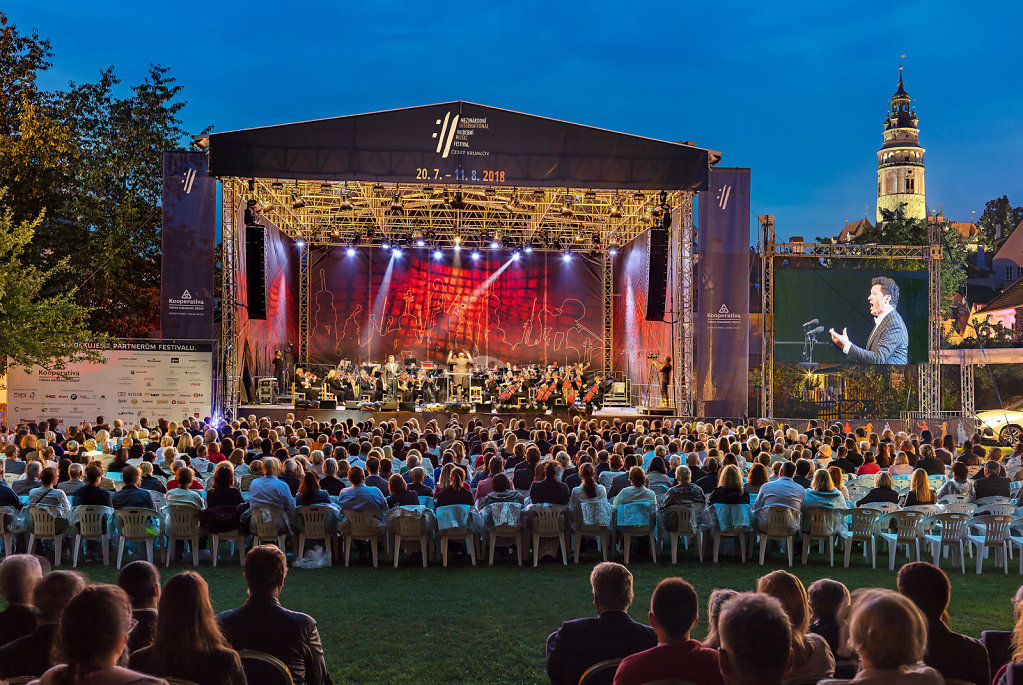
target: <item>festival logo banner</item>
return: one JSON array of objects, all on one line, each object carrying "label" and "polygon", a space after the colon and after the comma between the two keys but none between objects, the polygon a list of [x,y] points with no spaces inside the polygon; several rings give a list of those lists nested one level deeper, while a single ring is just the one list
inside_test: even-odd
[{"label": "festival logo banner", "polygon": [[709,190],[698,195],[699,300],[696,332],[697,388],[698,414],[709,417],[741,417],[747,414],[748,392],[750,228],[750,169],[711,168],[709,179]]},{"label": "festival logo banner", "polygon": [[203,152],[168,151],[163,154],[161,305],[161,326],[163,339],[208,340],[212,338],[213,322],[213,286],[216,192],[216,180],[208,176],[208,158]]}]

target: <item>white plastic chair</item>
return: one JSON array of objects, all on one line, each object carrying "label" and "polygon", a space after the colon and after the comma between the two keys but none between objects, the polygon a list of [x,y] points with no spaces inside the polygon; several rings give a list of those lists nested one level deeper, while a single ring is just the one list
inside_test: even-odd
[{"label": "white plastic chair", "polygon": [[664,527],[669,538],[671,546],[671,557],[673,565],[677,563],[678,547],[679,538],[683,539],[688,547],[688,539],[693,538],[700,562],[703,562],[703,532],[698,523],[699,507],[690,505],[669,506],[664,512],[664,519],[673,521],[674,525]]},{"label": "white plastic chair", "polygon": [[108,525],[108,521],[114,512],[113,508],[102,506],[83,506],[73,508],[71,518],[75,527],[75,535],[73,545],[73,567],[77,568],[81,544],[83,540],[92,540],[99,541],[101,545],[104,565],[109,565],[109,554],[110,550]]},{"label": "white plastic chair", "polygon": [[575,564],[579,563],[582,539],[586,537],[596,537],[603,555],[603,560],[607,562],[609,553],[613,554],[612,536],[611,532],[612,506],[606,499],[599,498],[580,501],[578,516],[573,532],[573,548]]},{"label": "white plastic chair", "polygon": [[[914,548],[916,561],[920,561],[920,545],[921,523],[927,517],[924,513],[917,511],[904,511],[900,510],[886,514],[882,520],[882,531],[878,536],[888,544],[889,560],[889,569],[894,571],[895,559],[898,547],[904,544],[907,548],[907,558],[910,554],[910,547]],[[896,528],[895,532],[888,532],[883,529],[890,523],[894,523]]]},{"label": "white plastic chair", "polygon": [[652,560],[656,562],[657,556],[656,523],[654,512],[654,506],[648,502],[631,502],[615,507],[615,528],[622,537],[623,543],[624,561],[626,565],[629,563],[631,540],[633,536],[641,537],[646,535],[649,540],[650,551]]},{"label": "white plastic chair", "polygon": [[121,567],[125,545],[128,542],[145,543],[147,552],[147,561],[153,564],[154,550],[154,542],[161,534],[162,519],[159,513],[155,510],[143,508],[127,508],[114,511],[114,515],[117,522],[118,540],[117,569]]},{"label": "white plastic chair", "polygon": [[28,554],[34,554],[34,544],[36,540],[52,540],[55,550],[54,567],[59,567],[62,559],[62,547],[64,535],[64,530],[58,531],[60,521],[67,523],[66,519],[55,517],[47,507],[32,506],[28,509],[31,520],[29,531]]},{"label": "white plastic chair", "polygon": [[443,566],[447,568],[449,541],[453,539],[464,539],[468,553],[469,552],[472,565],[476,566],[476,545],[473,537],[471,508],[467,505],[449,505],[437,508],[436,513],[438,525],[438,535],[441,548],[442,562]]},{"label": "white plastic chair", "polygon": [[331,519],[339,513],[332,505],[321,504],[298,507],[296,511],[296,517],[301,519],[302,525],[302,531],[298,536],[296,556],[300,560],[303,556],[306,539],[323,540],[327,549],[328,566],[332,565],[332,560],[337,551],[337,537],[329,528]]},{"label": "white plastic chair", "polygon": [[1011,516],[992,514],[974,517],[969,523],[969,527],[979,527],[983,533],[979,535],[967,535],[966,539],[975,550],[976,562],[976,574],[981,573],[987,549],[994,548],[996,552],[995,560],[997,566],[1000,562],[1006,575],[1008,570],[1009,528],[1013,520]]},{"label": "white plastic chair", "polygon": [[959,564],[963,573],[965,573],[965,539],[968,529],[967,525],[971,518],[969,514],[957,512],[947,512],[926,518],[923,523],[924,530],[936,528],[937,533],[930,533],[924,532],[923,537],[925,544],[931,544],[933,564],[940,567],[940,560],[943,552],[947,547],[950,551],[954,568],[956,561],[955,551],[958,551]]},{"label": "white plastic chair", "polygon": [[865,557],[869,548],[872,568],[876,569],[876,541],[878,533],[878,522],[884,513],[877,509],[864,507],[846,509],[844,513],[849,518],[846,528],[839,529],[838,534],[843,541],[844,551],[844,567],[848,569],[853,545],[858,542],[863,543],[864,555]]},{"label": "white plastic chair", "polygon": [[756,534],[759,538],[760,544],[760,553],[759,557],[760,565],[764,566],[767,548],[770,539],[785,543],[788,560],[788,564],[791,568],[793,561],[793,551],[795,535],[799,532],[800,522],[800,512],[785,505],[775,505],[758,511],[756,518]]},{"label": "white plastic chair", "polygon": [[568,565],[566,506],[551,504],[532,505],[528,510],[532,514],[530,515],[533,551],[533,567],[538,566],[540,540],[546,538],[557,538],[559,541],[564,565]]},{"label": "white plastic chair", "polygon": [[177,541],[187,541],[192,553],[193,566],[199,566],[199,555],[200,541],[206,534],[201,527],[199,521],[199,510],[191,506],[168,506],[166,510],[165,551],[165,566],[169,567]]}]

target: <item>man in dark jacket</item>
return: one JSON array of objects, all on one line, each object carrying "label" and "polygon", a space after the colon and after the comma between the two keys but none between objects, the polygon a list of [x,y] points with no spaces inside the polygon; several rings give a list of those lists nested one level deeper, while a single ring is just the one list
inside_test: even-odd
[{"label": "man in dark jacket", "polygon": [[656,646],[657,637],[652,628],[634,621],[627,613],[633,599],[633,577],[626,567],[613,562],[604,562],[594,567],[590,578],[594,605],[599,615],[595,618],[582,618],[564,622],[546,641],[546,670],[552,684],[576,684],[585,670],[600,661],[625,657]]},{"label": "man in dark jacket", "polygon": [[947,681],[953,679],[975,683],[987,683],[991,681],[991,676],[987,650],[983,643],[976,639],[952,631],[942,618],[949,604],[951,591],[949,579],[941,569],[927,562],[911,562],[902,566],[897,577],[897,590],[909,598],[922,612],[928,621],[927,648],[924,658],[924,663],[940,672]]},{"label": "man in dark jacket", "polygon": [[1010,497],[1010,482],[1008,478],[1003,475],[999,475],[1001,468],[998,462],[994,461],[989,461],[984,463],[983,477],[976,478],[974,485],[974,499],[979,500],[983,498],[993,496]]},{"label": "man in dark jacket", "polygon": [[254,547],[246,556],[244,572],[249,594],[247,602],[241,607],[220,613],[217,617],[226,638],[235,650],[254,650],[270,654],[283,662],[288,668],[296,685],[330,685],[332,681],[327,671],[320,637],[315,620],[308,615],[287,610],[280,605],[279,598],[287,571],[286,557],[274,544]]},{"label": "man in dark jacket", "polygon": [[154,503],[152,499],[151,492],[138,486],[141,477],[138,469],[134,466],[127,466],[122,471],[123,488],[112,496],[113,509],[134,508],[142,508],[155,509]]},{"label": "man in dark jacket", "polygon": [[11,678],[19,676],[40,676],[53,665],[52,658],[52,650],[56,639],[61,611],[67,603],[85,587],[84,577],[75,572],[58,570],[50,572],[36,585],[35,604],[39,611],[35,630],[27,635],[0,647],[0,678]]}]

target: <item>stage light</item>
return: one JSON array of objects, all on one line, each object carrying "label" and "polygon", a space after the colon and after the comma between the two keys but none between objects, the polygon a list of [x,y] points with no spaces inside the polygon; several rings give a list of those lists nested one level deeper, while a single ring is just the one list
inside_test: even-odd
[{"label": "stage light", "polygon": [[618,249],[613,247],[609,249],[608,254],[613,257],[617,255],[618,253]]},{"label": "stage light", "polygon": [[275,181],[271,183],[271,188],[275,190],[279,190],[284,188],[283,183],[280,181]]},{"label": "stage light", "polygon": [[566,250],[562,255],[562,260],[566,262],[570,261],[572,258],[571,252],[570,252]]},{"label": "stage light", "polygon": [[638,202],[642,202],[645,198],[644,194],[641,192],[637,192],[633,194],[633,199]]},{"label": "stage light", "polygon": [[396,258],[401,258],[403,254],[402,250],[400,248],[396,247],[392,250],[392,255]]},{"label": "stage light", "polygon": [[599,234],[594,233],[591,239],[592,244],[596,247],[600,247],[602,242],[600,237]]},{"label": "stage light", "polygon": [[616,200],[612,206],[610,213],[610,218],[622,218],[623,214],[622,209],[622,205],[620,201]]},{"label": "stage light", "polygon": [[460,242],[455,242],[453,246],[453,250],[456,252],[460,252],[462,248]]},{"label": "stage light", "polygon": [[527,254],[531,254],[533,251],[533,247],[531,242],[527,242],[525,246],[524,247],[524,252]]},{"label": "stage light", "polygon": [[462,241],[462,239],[460,235],[455,235],[453,239],[454,244],[456,245],[460,245]]},{"label": "stage light", "polygon": [[574,212],[571,206],[570,200],[566,199],[562,207],[560,212],[563,217],[568,218],[573,216]]},{"label": "stage light", "polygon": [[322,183],[320,186],[321,192],[329,194],[333,193],[332,192],[332,186],[328,183]]},{"label": "stage light", "polygon": [[518,261],[520,258],[520,253],[517,249],[512,255],[511,259],[513,260],[511,261]]},{"label": "stage light", "polygon": [[349,192],[347,189],[342,191],[342,199],[339,205],[339,209],[343,211],[350,211],[354,209],[354,206],[349,196]]},{"label": "stage light", "polygon": [[382,185],[378,183],[372,186],[372,192],[375,194],[379,194],[383,193],[385,189],[383,185]]},{"label": "stage light", "polygon": [[393,195],[391,204],[390,205],[390,212],[393,214],[399,214],[403,212],[403,204],[400,197],[399,193],[395,192]]},{"label": "stage light", "polygon": [[305,246],[305,241],[300,239],[296,242],[296,246],[300,249],[304,248]]},{"label": "stage light", "polygon": [[382,244],[382,248],[385,250],[389,250],[391,247],[389,240],[385,240]]},{"label": "stage light", "polygon": [[460,210],[465,208],[465,203],[463,200],[463,194],[461,191],[457,191],[454,196],[454,199],[450,201],[450,207],[456,210]]},{"label": "stage light", "polygon": [[426,244],[424,239],[420,238],[415,241],[416,248],[417,247],[424,247]]},{"label": "stage light", "polygon": [[474,249],[471,254],[471,257],[473,261],[477,261],[479,260],[481,256],[479,252],[479,251]]},{"label": "stage light", "polygon": [[292,200],[292,209],[300,209],[305,207],[305,203],[303,199],[293,190],[291,194]]},{"label": "stage light", "polygon": [[248,191],[251,193],[255,191],[255,180],[253,179],[249,179],[248,182]]},{"label": "stage light", "polygon": [[443,255],[441,249],[437,249],[433,251],[433,256],[435,260],[439,260],[441,259]]},{"label": "stage light", "polygon": [[354,247],[349,246],[346,250],[346,254],[350,257],[355,255],[356,251]]},{"label": "stage light", "polygon": [[495,238],[491,240],[490,244],[490,248],[493,249],[499,249],[501,245],[499,240]]}]

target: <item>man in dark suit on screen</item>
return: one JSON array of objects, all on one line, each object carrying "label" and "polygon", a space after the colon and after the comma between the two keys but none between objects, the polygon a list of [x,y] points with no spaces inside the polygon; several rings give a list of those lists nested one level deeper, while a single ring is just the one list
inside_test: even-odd
[{"label": "man in dark suit on screen", "polygon": [[633,600],[633,577],[623,565],[605,561],[595,567],[590,577],[594,605],[598,613],[597,618],[582,618],[564,622],[547,640],[546,670],[552,684],[575,684],[589,667],[603,660],[625,657],[656,646],[657,637],[653,629],[633,620],[627,612]]},{"label": "man in dark suit on screen", "polygon": [[896,310],[899,298],[899,289],[894,280],[886,277],[877,277],[872,280],[872,285],[868,299],[871,314],[876,322],[864,348],[850,342],[846,328],[839,334],[833,327],[830,332],[833,343],[841,349],[851,361],[870,364],[903,365],[908,364],[908,334],[906,326],[902,318]]}]

